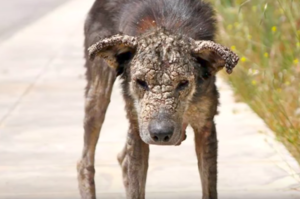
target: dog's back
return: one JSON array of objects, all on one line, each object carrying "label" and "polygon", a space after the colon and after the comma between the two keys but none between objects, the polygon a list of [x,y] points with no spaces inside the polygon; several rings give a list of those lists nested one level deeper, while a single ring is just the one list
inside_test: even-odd
[{"label": "dog's back", "polygon": [[87,72],[86,74],[88,82],[91,78],[91,73],[90,68],[92,64],[88,59],[87,49],[102,38],[110,36],[121,32],[127,35],[136,36],[157,27],[163,27],[173,32],[182,34],[198,40],[214,40],[216,29],[215,25],[214,12],[209,4],[201,0],[96,0],[88,14],[85,24],[84,30],[85,36],[85,53]]},{"label": "dog's back", "polygon": [[85,26],[86,44],[86,48],[88,47],[103,37],[112,35],[121,32],[127,35],[137,36],[152,28],[163,27],[174,32],[186,35],[197,40],[214,40],[215,30],[215,25],[214,12],[209,4],[200,0],[97,0],[94,4],[88,15]]}]

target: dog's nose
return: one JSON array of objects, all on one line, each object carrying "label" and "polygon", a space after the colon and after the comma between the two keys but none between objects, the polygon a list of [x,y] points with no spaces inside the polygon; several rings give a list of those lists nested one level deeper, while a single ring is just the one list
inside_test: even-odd
[{"label": "dog's nose", "polygon": [[152,121],[151,121],[149,126],[149,130],[151,138],[156,142],[168,142],[172,136],[173,134],[174,128],[174,124],[173,126],[172,122],[163,120],[162,121],[156,120]]}]

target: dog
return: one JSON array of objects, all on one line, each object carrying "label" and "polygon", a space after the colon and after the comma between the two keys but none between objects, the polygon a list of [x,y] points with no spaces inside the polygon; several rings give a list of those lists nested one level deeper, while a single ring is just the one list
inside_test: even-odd
[{"label": "dog", "polygon": [[88,14],[85,24],[85,60],[87,85],[85,93],[84,144],[82,156],[77,166],[80,194],[83,199],[95,199],[94,166],[94,160],[95,150],[107,108],[109,104],[113,85],[118,75],[122,80],[122,89],[126,107],[127,117],[130,124],[124,149],[118,156],[118,160],[122,169],[127,199],[144,199],[150,144],[161,145],[179,145],[186,138],[185,129],[189,125],[193,128],[195,135],[195,145],[199,171],[202,184],[203,199],[217,199],[217,136],[214,118],[217,112],[219,94],[215,84],[217,72],[224,68],[230,74],[239,61],[239,57],[228,48],[214,42],[216,31],[216,22],[214,10],[210,4],[201,0],[96,0]]}]

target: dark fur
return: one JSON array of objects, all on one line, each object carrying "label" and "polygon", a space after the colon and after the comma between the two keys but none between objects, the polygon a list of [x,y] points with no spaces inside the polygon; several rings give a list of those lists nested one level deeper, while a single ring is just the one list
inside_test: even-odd
[{"label": "dark fur", "polygon": [[[136,114],[134,112],[134,105],[128,90],[129,73],[122,70],[122,67],[115,71],[109,67],[102,59],[98,58],[94,61],[89,61],[87,48],[102,38],[122,32],[127,35],[133,36],[137,36],[157,27],[162,27],[176,34],[182,34],[197,40],[214,40],[215,33],[216,29],[215,24],[214,12],[210,5],[200,0],[96,0],[89,13],[84,28],[85,38],[86,77],[88,82],[85,95],[86,97],[85,118],[84,127],[85,131],[84,148],[82,158],[78,165],[79,179],[79,185],[82,198],[87,199],[95,198],[94,172],[94,154],[99,134],[110,99],[112,86],[118,73],[122,73],[124,97],[125,98],[127,115],[130,123],[127,142],[123,151],[118,158],[123,170],[124,183],[127,193],[127,198],[143,199],[145,195],[145,186],[148,161],[149,146],[141,141],[136,128],[137,124]],[[197,104],[203,93],[208,93],[204,97],[209,100],[209,115],[207,115],[208,122],[202,126],[193,126],[196,134],[196,151],[199,162],[198,166],[200,170],[203,189],[203,199],[217,199],[216,184],[216,165],[217,147],[215,127],[213,122],[213,118],[216,113],[218,102],[218,93],[214,84],[215,80],[215,76],[209,76],[204,69],[199,69],[201,74],[198,78],[197,90],[192,103]],[[145,19],[149,20],[142,25],[146,27],[141,29],[140,25],[145,22],[140,19]],[[157,22],[154,27],[150,23],[152,19]],[[127,64],[121,63],[125,68]],[[202,89],[209,88],[209,91]],[[138,167],[131,165],[141,165]],[[200,63],[204,66],[206,63]]]},{"label": "dark fur", "polygon": [[[89,85],[91,79],[90,62],[88,58],[87,49],[101,38],[116,34],[121,32],[127,35],[136,36],[142,33],[137,32],[140,20],[149,17],[158,22],[157,27],[164,27],[168,30],[172,30],[172,32],[186,35],[196,40],[214,40],[216,32],[216,22],[213,9],[210,4],[201,0],[96,0],[89,13],[86,21],[84,30],[85,36],[85,54],[87,71],[86,76]],[[206,67],[203,67],[199,73],[205,75],[198,78],[199,82],[197,92],[193,101],[196,101],[203,91],[201,87],[203,80],[209,78],[210,74],[206,71]],[[126,98],[127,97],[128,87],[127,83],[129,78],[129,73],[125,73],[121,76],[123,80],[123,90]],[[121,65],[117,72],[117,75],[123,74],[124,65]],[[198,59],[202,66],[205,66],[206,61]],[[212,77],[209,83],[214,84],[216,78]],[[219,96],[215,86],[214,85],[214,95]],[[176,22],[183,22],[178,26],[176,26]],[[106,63],[100,63],[101,65]]]},{"label": "dark fur", "polygon": [[184,34],[196,40],[213,40],[215,32],[215,20],[213,17],[213,11],[210,6],[202,1],[196,0],[154,0],[142,1],[136,0],[126,4],[121,7],[120,15],[116,17],[116,18],[119,23],[117,23],[119,30],[129,35],[135,36],[139,33],[136,32],[138,28],[139,24],[138,25],[139,20],[149,17],[157,22],[157,26],[164,27],[168,30],[172,30],[176,33]]}]

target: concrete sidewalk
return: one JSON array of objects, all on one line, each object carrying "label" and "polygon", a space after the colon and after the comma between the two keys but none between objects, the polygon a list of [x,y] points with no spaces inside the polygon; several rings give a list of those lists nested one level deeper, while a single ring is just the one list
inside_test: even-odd
[{"label": "concrete sidewalk", "polygon": [[[85,84],[83,62],[83,23],[87,12],[94,0],[72,0],[23,30],[0,45],[0,183],[0,199],[52,199],[56,198],[65,199],[79,198],[76,175],[76,163],[81,153],[83,138],[82,122],[83,118],[83,96]],[[259,118],[243,103],[234,102],[232,91],[224,82],[218,81],[221,94],[220,115],[216,118],[219,140],[219,175],[218,182],[219,198],[224,199],[287,199],[300,198],[300,169],[296,162],[281,144],[275,141],[273,135]],[[169,198],[175,199],[184,198],[201,198],[201,189],[193,143],[193,135],[189,128],[187,140],[179,147],[171,147],[151,146],[150,164],[147,181],[146,197],[150,199]],[[96,181],[98,198],[124,198],[124,190],[121,179],[121,170],[117,163],[116,156],[123,146],[128,125],[125,117],[123,101],[121,97],[119,84],[116,84],[97,150],[96,161]]]}]

